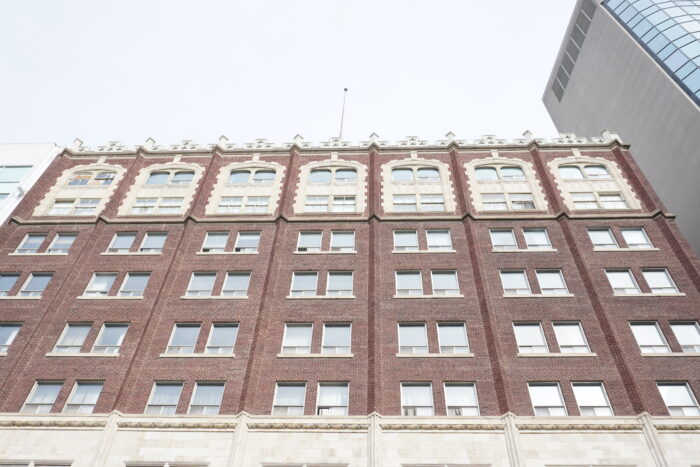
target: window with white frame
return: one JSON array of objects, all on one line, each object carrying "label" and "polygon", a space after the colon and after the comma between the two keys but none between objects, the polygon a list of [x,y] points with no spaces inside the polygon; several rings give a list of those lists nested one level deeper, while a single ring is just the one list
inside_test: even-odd
[{"label": "window with white frame", "polygon": [[222,296],[246,297],[247,295],[251,276],[251,272],[228,272],[221,293]]},{"label": "window with white frame", "polygon": [[528,388],[535,416],[566,416],[567,413],[558,383],[546,383],[528,383]]},{"label": "window with white frame", "polygon": [[503,288],[505,295],[530,295],[531,291],[525,271],[519,270],[521,271],[500,271],[500,275]]},{"label": "window with white frame", "polygon": [[98,400],[104,385],[104,381],[77,381],[63,410],[64,413],[87,414],[93,413],[96,404]]},{"label": "window with white frame", "polygon": [[104,323],[104,324],[100,332],[92,349],[93,354],[94,353],[118,354],[128,328],[128,324],[124,323]]},{"label": "window with white frame", "polygon": [[553,327],[560,353],[589,353],[590,349],[580,322],[553,322]]},{"label": "window with white frame", "polygon": [[613,412],[605,390],[602,383],[590,382],[576,382],[571,384],[581,416],[612,416]]},{"label": "window with white frame", "polygon": [[16,282],[20,276],[19,274],[6,273],[2,273],[0,276],[0,296],[8,296],[10,291],[14,286]]},{"label": "window with white frame", "polygon": [[540,323],[513,323],[513,326],[519,353],[527,354],[540,353],[548,353],[549,351],[542,328]]},{"label": "window with white frame", "polygon": [[505,211],[509,209],[508,204],[506,200],[506,195],[503,193],[482,193],[482,202],[484,210],[489,211]]},{"label": "window with white frame", "polygon": [[467,336],[465,324],[460,322],[454,323],[438,323],[437,327],[440,353],[447,354],[466,354],[470,352]]},{"label": "window with white frame", "polygon": [[420,211],[445,211],[445,202],[444,195],[440,194],[420,194],[419,197],[420,204],[419,207]]},{"label": "window with white frame", "polygon": [[147,405],[145,411],[146,414],[162,415],[171,415],[175,414],[179,402],[182,389],[182,382],[155,382]]},{"label": "window with white frame", "polygon": [[492,244],[494,250],[517,250],[518,247],[514,233],[512,229],[490,229],[489,231]]},{"label": "window with white frame", "polygon": [[534,198],[532,193],[482,193],[482,202],[484,210],[491,211],[522,210],[532,210],[536,209]]},{"label": "window with white frame", "polygon": [[353,271],[332,271],[328,272],[327,289],[326,294],[329,296],[353,296]]},{"label": "window with white frame", "polygon": [[350,323],[323,323],[323,331],[321,353],[324,354],[351,354],[351,327]]},{"label": "window with white frame", "polygon": [[418,251],[419,247],[417,231],[413,230],[393,230],[394,246],[394,251]]},{"label": "window with white frame", "polygon": [[136,198],[131,214],[142,215],[155,215],[180,214],[183,206],[184,198],[182,197],[144,197],[142,198]]},{"label": "window with white frame", "polygon": [[56,200],[47,213],[48,216],[91,216],[96,214],[96,210],[100,200],[96,198],[82,198],[78,199],[60,199]]},{"label": "window with white frame", "polygon": [[666,268],[655,268],[653,269],[642,269],[642,273],[652,293],[655,294],[678,293],[679,292]]},{"label": "window with white frame", "polygon": [[267,213],[269,202],[269,196],[225,196],[220,198],[219,205],[217,211],[220,214],[258,213]]},{"label": "window with white frame", "polygon": [[494,181],[498,180],[507,181],[522,181],[526,180],[525,174],[521,168],[516,166],[483,166],[475,168],[475,173],[478,181]]},{"label": "window with white frame", "polygon": [[259,168],[254,169],[238,170],[231,171],[228,178],[228,184],[236,185],[245,184],[272,184],[277,173],[273,170]]},{"label": "window with white frame", "polygon": [[537,278],[542,294],[547,294],[564,295],[569,293],[568,288],[564,280],[563,273],[559,270],[537,270],[536,273]]},{"label": "window with white frame", "polygon": [[429,350],[425,323],[399,323],[398,327],[399,335],[399,354],[427,354]]},{"label": "window with white frame", "polygon": [[234,252],[239,253],[257,253],[260,239],[261,232],[257,231],[242,231],[238,233],[234,247]]},{"label": "window with white frame", "polygon": [[224,389],[224,382],[196,382],[194,391],[189,408],[188,413],[192,415],[218,415],[220,410]]},{"label": "window with white frame", "polygon": [[445,402],[448,416],[479,416],[479,408],[475,384],[473,383],[458,383],[445,383],[444,387],[445,395]]},{"label": "window with white frame", "polygon": [[396,281],[396,295],[423,295],[423,289],[421,273],[420,271],[396,271],[395,275]]},{"label": "window with white frame", "polygon": [[204,353],[209,354],[233,354],[234,352],[238,331],[238,323],[214,323],[212,326],[207,344]]},{"label": "window with white frame", "polygon": [[300,252],[317,252],[321,251],[322,231],[300,231],[298,236],[297,251]]},{"label": "window with white frame", "polygon": [[355,231],[346,231],[332,230],[331,233],[330,250],[338,252],[350,252],[355,251]]},{"label": "window with white frame", "polygon": [[635,227],[633,228],[621,228],[621,233],[626,243],[628,248],[639,249],[650,249],[654,247],[649,238],[645,230],[641,227]]},{"label": "window with white frame", "polygon": [[628,209],[628,206],[622,194],[618,192],[609,193],[591,192],[572,192],[571,196],[573,203],[575,209],[581,210],[604,209]]},{"label": "window with white frame", "polygon": [[595,249],[615,249],[620,248],[610,228],[587,228],[588,235]]},{"label": "window with white frame", "polygon": [[675,336],[683,351],[683,352],[694,353],[700,353],[700,328],[697,321],[678,321],[671,323],[671,327]]},{"label": "window with white frame", "polygon": [[434,295],[459,295],[460,293],[459,285],[456,271],[431,271],[432,286]]},{"label": "window with white frame", "polygon": [[201,325],[198,323],[176,323],[173,328],[170,340],[165,352],[167,354],[193,354],[195,350],[196,345],[200,331]]},{"label": "window with white frame", "polygon": [[0,353],[6,353],[13,342],[18,333],[21,328],[21,324],[17,323],[0,323]]},{"label": "window with white frame", "polygon": [[698,403],[691,390],[687,382],[664,382],[657,384],[658,389],[667,408],[671,416],[700,416],[700,410]]},{"label": "window with white frame", "polygon": [[20,254],[36,254],[44,242],[48,234],[40,233],[34,233],[32,234],[27,234],[20,245],[16,249],[15,253]]},{"label": "window with white frame", "polygon": [[222,253],[225,251],[228,240],[229,234],[228,232],[207,232],[205,238],[201,251],[205,253]]},{"label": "window with white frame", "polygon": [[403,194],[399,195],[393,195],[393,211],[400,212],[416,212],[418,208],[416,196],[415,194]]},{"label": "window with white frame", "polygon": [[293,272],[292,279],[292,283],[290,293],[291,296],[317,296],[317,290],[318,272]]},{"label": "window with white frame", "polygon": [[331,212],[356,212],[356,196],[336,196],[338,195],[332,197],[332,201]]},{"label": "window with white frame", "polygon": [[50,254],[67,254],[71,247],[77,237],[77,234],[67,233],[58,233],[54,238],[52,242],[47,249],[46,252]]},{"label": "window with white frame", "polygon": [[56,353],[79,353],[91,328],[91,324],[87,323],[68,323],[65,327],[56,344],[53,350]]},{"label": "window with white frame", "polygon": [[284,354],[310,354],[311,352],[312,330],[313,328],[311,323],[286,323],[283,338],[281,353]]},{"label": "window with white frame", "polygon": [[429,383],[401,383],[401,395],[402,415],[407,416],[434,416],[432,389],[432,385]]},{"label": "window with white frame", "polygon": [[58,395],[63,385],[63,381],[37,381],[34,386],[20,412],[21,413],[51,413]]},{"label": "window with white frame", "polygon": [[304,209],[305,212],[328,212],[329,208],[329,202],[330,196],[317,195],[315,196],[307,196],[305,200],[305,204]]},{"label": "window with white frame", "polygon": [[403,167],[401,168],[396,168],[392,170],[392,181],[397,182],[440,182],[440,176],[439,169],[430,167]]},{"label": "window with white frame", "polygon": [[546,230],[545,228],[524,228],[523,232],[527,249],[534,250],[548,249],[552,249],[552,245]]},{"label": "window with white frame", "polygon": [[108,186],[112,184],[116,174],[115,172],[94,172],[87,171],[75,173],[69,181],[67,186],[94,186],[92,187]]},{"label": "window with white frame", "polygon": [[319,387],[317,409],[317,415],[334,416],[343,416],[348,415],[349,389],[348,383],[326,382],[320,382]]},{"label": "window with white frame", "polygon": [[603,209],[627,209],[628,207],[621,193],[597,193],[598,197],[599,203]]},{"label": "window with white frame", "polygon": [[668,353],[671,351],[657,323],[652,321],[653,322],[630,322],[631,329],[637,343],[642,353]]},{"label": "window with white frame", "polygon": [[143,296],[150,277],[150,273],[144,272],[128,272],[121,288],[118,293],[118,296],[123,297],[141,297]]},{"label": "window with white frame", "polygon": [[111,253],[127,253],[130,251],[134,241],[136,237],[136,233],[132,232],[116,232],[107,250],[107,251]]},{"label": "window with white frame", "polygon": [[304,406],[306,391],[306,383],[281,383],[277,382],[272,411],[272,415],[293,416],[304,415]]},{"label": "window with white frame", "polygon": [[146,182],[146,185],[167,185],[186,186],[190,184],[194,176],[194,172],[181,170],[172,170],[170,171],[161,171],[151,172]]},{"label": "window with white frame", "polygon": [[606,167],[602,165],[565,165],[559,166],[559,173],[562,179],[566,180],[589,179],[608,179],[612,178]]},{"label": "window with white frame", "polygon": [[625,270],[606,270],[606,275],[615,295],[638,294],[641,292],[637,283],[631,271],[629,269]]},{"label": "window with white frame", "polygon": [[431,251],[449,251],[453,249],[451,235],[449,229],[432,229],[426,231],[427,249]]},{"label": "window with white frame", "polygon": [[138,251],[142,253],[161,253],[168,235],[167,232],[147,232],[144,237]]},{"label": "window with white frame", "polygon": [[188,296],[211,296],[216,278],[216,273],[206,272],[193,272],[186,294]]},{"label": "window with white frame", "polygon": [[45,289],[48,285],[52,277],[52,273],[31,273],[19,293],[20,296],[33,297],[40,297]]}]

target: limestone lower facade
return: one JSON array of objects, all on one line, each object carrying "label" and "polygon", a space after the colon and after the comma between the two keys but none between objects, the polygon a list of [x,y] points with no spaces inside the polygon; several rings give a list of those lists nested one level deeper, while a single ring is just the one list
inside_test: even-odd
[{"label": "limestone lower facade", "polygon": [[692,467],[700,465],[700,417],[652,417],[645,413],[634,417],[521,417],[509,414],[499,417],[386,417],[375,413],[364,417],[278,417],[241,414],[215,417],[125,415],[115,411],[110,414],[77,416],[0,414],[0,465],[94,467],[443,467],[578,467],[593,466],[616,467]]}]

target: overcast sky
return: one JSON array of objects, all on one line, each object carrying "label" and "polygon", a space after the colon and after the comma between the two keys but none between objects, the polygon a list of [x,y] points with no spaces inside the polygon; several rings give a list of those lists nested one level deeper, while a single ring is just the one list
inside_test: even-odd
[{"label": "overcast sky", "polygon": [[576,0],[385,0],[282,0],[278,1],[138,0],[0,0],[0,142],[54,142],[64,145],[79,137],[90,146],[116,140],[138,145],[150,136],[160,143],[174,143],[184,139],[213,144],[224,133],[231,142],[244,143],[263,136],[274,142],[288,142],[299,132],[307,141],[317,142],[338,134],[343,87],[348,89],[343,138],[356,142],[375,132],[389,141],[413,134],[432,141],[452,130],[459,138],[473,139],[487,133],[512,138],[529,129],[541,137],[556,136],[556,131],[540,99]]}]

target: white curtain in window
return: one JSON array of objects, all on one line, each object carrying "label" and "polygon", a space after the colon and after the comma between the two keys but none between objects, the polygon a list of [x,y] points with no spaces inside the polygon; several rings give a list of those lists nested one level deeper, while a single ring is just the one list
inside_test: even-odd
[{"label": "white curtain in window", "polygon": [[166,233],[147,233],[142,245],[141,248],[148,249],[158,249],[162,248],[166,239],[167,235]]},{"label": "white curtain in window", "polygon": [[635,289],[636,285],[633,280],[630,271],[607,271],[607,275],[611,284],[613,288],[618,289]]},{"label": "white curtain in window", "polygon": [[516,324],[514,327],[518,345],[523,346],[544,346],[545,344],[544,338],[539,324]]},{"label": "white curtain in window", "polygon": [[284,406],[304,406],[305,390],[305,385],[280,385],[277,389],[276,400],[274,404]]},{"label": "white curtain in window", "polygon": [[418,240],[416,231],[394,231],[395,247],[418,247]]},{"label": "white curtain in window", "polygon": [[103,383],[78,383],[69,403],[72,404],[96,404],[103,387]]},{"label": "white curtain in window", "polygon": [[325,326],[324,345],[329,346],[350,347],[350,326]]},{"label": "white curtain in window", "polygon": [[90,330],[91,325],[69,325],[66,330],[61,340],[60,345],[81,346]]},{"label": "white curtain in window", "polygon": [[317,284],[317,273],[310,274],[306,274],[294,273],[293,288],[295,290],[316,290]]},{"label": "white curtain in window", "polygon": [[695,406],[695,403],[685,384],[659,384],[658,387],[665,404],[670,407],[673,406]]},{"label": "white curtain in window", "polygon": [[633,324],[632,327],[633,334],[640,345],[655,345],[664,346],[666,345],[656,325],[652,323],[642,323],[638,324]]},{"label": "white curtain in window", "polygon": [[90,289],[92,291],[108,292],[111,288],[116,276],[115,274],[97,274],[94,275]]},{"label": "white curtain in window", "polygon": [[198,335],[200,330],[200,326],[176,326],[172,339],[170,346],[194,346],[196,343]]},{"label": "white curtain in window", "polygon": [[460,324],[458,325],[451,325],[443,324],[438,326],[439,336],[439,342],[441,346],[458,347],[462,347],[467,346],[467,340],[464,326]]},{"label": "white curtain in window", "polygon": [[579,324],[575,323],[567,324],[555,324],[553,327],[557,340],[560,345],[586,345],[586,343]]},{"label": "white curtain in window", "polygon": [[311,345],[312,331],[312,325],[294,326],[289,325],[286,327],[285,342],[285,346],[296,347],[308,347]]},{"label": "white curtain in window", "polygon": [[545,229],[529,229],[524,231],[524,236],[528,245],[549,245],[549,240]]},{"label": "white curtain in window", "polygon": [[436,289],[450,289],[455,290],[459,288],[456,272],[452,271],[435,271],[432,273],[433,283],[433,287]]},{"label": "white curtain in window", "polygon": [[197,384],[195,394],[191,403],[193,405],[211,405],[220,406],[224,388],[224,384]]},{"label": "white curtain in window", "polygon": [[320,387],[319,399],[318,406],[348,406],[348,384],[321,384]]},{"label": "white curtain in window", "polygon": [[345,247],[350,248],[354,246],[354,232],[333,232],[332,234],[331,247]]},{"label": "white curtain in window", "polygon": [[182,384],[157,384],[150,403],[152,405],[177,405],[179,400],[182,387]]},{"label": "white curtain in window", "polygon": [[512,230],[504,231],[497,231],[493,230],[489,232],[494,246],[516,246],[516,241]]},{"label": "white curtain in window", "polygon": [[[675,323],[670,325],[677,339],[682,346],[700,346],[700,332],[696,323]],[[0,337],[0,343],[3,341]]]},{"label": "white curtain in window", "polygon": [[560,271],[538,271],[537,274],[538,281],[542,289],[562,289],[566,288]]},{"label": "white curtain in window", "polygon": [[209,345],[216,347],[222,347],[233,346],[237,338],[238,326],[233,326],[215,325],[212,330]]},{"label": "white curtain in window", "polygon": [[320,248],[321,244],[321,232],[300,232],[298,246],[305,248]]},{"label": "white curtain in window", "polygon": [[424,325],[400,325],[399,330],[400,346],[427,346],[427,339]]},{"label": "white curtain in window", "polygon": [[428,231],[427,234],[428,244],[434,247],[438,246],[443,247],[452,247],[450,232],[446,230],[444,231]]},{"label": "white curtain in window", "polygon": [[579,406],[607,406],[608,404],[604,394],[603,387],[599,384],[575,384],[573,387],[576,399]]},{"label": "white curtain in window", "polygon": [[353,286],[353,274],[350,272],[335,272],[329,273],[329,277],[328,290],[352,290]]},{"label": "white curtain in window", "polygon": [[529,391],[533,405],[538,407],[547,406],[563,406],[560,394],[559,389],[557,385],[529,385]]},{"label": "white curtain in window", "polygon": [[194,274],[191,282],[190,289],[193,290],[207,290],[211,291],[213,287],[216,275],[214,274]]},{"label": "white curtain in window", "polygon": [[472,384],[450,384],[445,386],[445,397],[447,406],[455,406],[459,407],[472,406],[477,406],[475,386]]},{"label": "white curtain in window", "polygon": [[427,384],[425,385],[402,385],[402,397],[403,405],[408,406],[432,406],[432,397],[431,386]]},{"label": "white curtain in window", "polygon": [[589,237],[594,245],[612,245],[617,244],[610,230],[606,229],[604,230],[588,230]]},{"label": "white curtain in window", "polygon": [[673,288],[674,286],[671,282],[666,270],[648,270],[643,272],[644,277],[648,284],[650,288]]},{"label": "white curtain in window", "polygon": [[250,277],[250,273],[228,273],[225,285],[224,284],[223,290],[228,290],[247,291],[249,285]]},{"label": "white curtain in window", "polygon": [[134,240],[136,235],[131,233],[126,234],[116,234],[116,235],[112,243],[112,248],[125,249],[130,248]]},{"label": "white curtain in window", "polygon": [[501,272],[501,279],[503,283],[503,287],[506,289],[527,289],[529,288],[526,277],[524,272],[520,271],[511,271],[509,272]]},{"label": "white curtain in window", "polygon": [[259,241],[260,236],[260,232],[241,232],[238,234],[237,245],[238,247],[249,248],[257,248]]},{"label": "white curtain in window", "polygon": [[621,230],[624,240],[630,245],[635,245],[635,246],[648,244],[649,242],[644,233],[643,229],[623,229]]},{"label": "white curtain in window", "polygon": [[59,383],[47,383],[45,384],[38,384],[34,393],[32,396],[30,403],[37,404],[53,404],[57,396],[60,391],[62,385]]},{"label": "white curtain in window", "polygon": [[138,291],[143,292],[145,289],[149,280],[150,274],[146,273],[129,273],[123,287],[123,290],[128,291]]}]

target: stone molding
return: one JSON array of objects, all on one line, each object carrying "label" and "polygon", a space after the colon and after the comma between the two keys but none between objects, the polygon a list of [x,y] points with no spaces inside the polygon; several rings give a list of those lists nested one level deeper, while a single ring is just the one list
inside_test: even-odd
[{"label": "stone molding", "polygon": [[289,422],[269,422],[263,423],[249,422],[247,425],[248,429],[255,430],[321,430],[325,431],[334,430],[344,431],[353,430],[360,430],[364,431],[368,429],[370,425],[368,424],[352,423],[311,423]]},{"label": "stone molding", "polygon": [[627,431],[631,430],[636,431],[641,431],[643,428],[643,424],[633,424],[516,424],[516,426],[519,430],[536,431],[548,430],[559,431]]},{"label": "stone molding", "polygon": [[116,423],[119,428],[128,428],[147,429],[151,428],[158,429],[176,429],[213,430],[228,430],[235,429],[238,423],[212,422],[178,422],[156,421],[145,421],[139,422],[121,421]]},{"label": "stone molding", "polygon": [[380,427],[384,430],[391,431],[482,431],[505,430],[505,426],[502,424],[422,424],[418,423],[412,424],[386,424],[380,423]]}]

